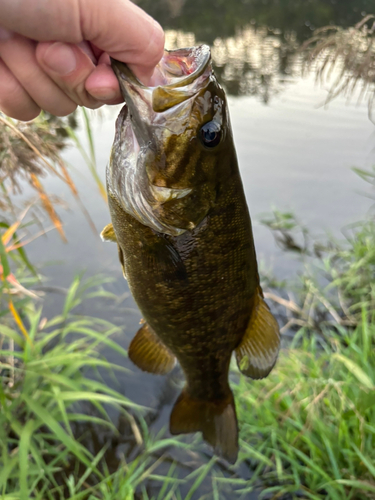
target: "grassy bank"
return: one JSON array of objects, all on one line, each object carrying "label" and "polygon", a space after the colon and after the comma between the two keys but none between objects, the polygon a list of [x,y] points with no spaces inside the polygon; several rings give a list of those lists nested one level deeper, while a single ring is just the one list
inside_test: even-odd
[{"label": "grassy bank", "polygon": [[[145,409],[131,402],[118,391],[110,388],[102,379],[104,374],[110,375],[116,386],[116,374],[126,371],[121,365],[121,358],[126,357],[126,352],[111,338],[120,330],[115,326],[98,318],[80,316],[73,311],[85,300],[105,300],[108,296],[95,278],[82,283],[77,277],[68,291],[61,314],[49,320],[41,317],[41,308],[36,309],[31,301],[17,306],[26,335],[22,334],[6,319],[0,327],[0,499],[84,499],[88,498],[117,499],[133,499],[135,491],[150,477],[155,481],[161,480],[155,475],[160,463],[154,455],[171,446],[186,446],[178,441],[150,435],[142,415]],[[93,445],[94,435],[107,436],[111,439],[124,437],[131,459],[125,453],[119,459],[115,471],[107,461],[106,451],[110,444],[109,440],[99,449]],[[116,351],[119,364],[110,363],[99,354],[103,347]],[[116,411],[123,436],[109,415],[112,410]],[[166,477],[164,490],[169,488],[171,481]]]},{"label": "grassy bank", "polygon": [[[252,385],[242,378],[236,389],[243,453],[242,457],[255,471],[252,479],[241,487],[242,492],[252,491],[261,484],[262,497],[271,498],[352,499],[375,498],[375,355],[374,350],[375,326],[363,309],[362,323],[352,332],[342,328],[326,331],[328,341],[317,341],[316,337],[304,337],[302,328],[290,348],[282,351],[277,366],[268,379]],[[301,345],[296,347],[300,338]]]},{"label": "grassy bank", "polygon": [[[324,241],[318,244],[290,214],[277,213],[265,221],[285,250],[297,253],[306,263],[295,290],[295,301],[290,301],[284,288],[268,288],[268,296],[274,304],[285,334],[284,346],[276,367],[267,380],[250,381],[239,375],[234,385],[240,429],[241,451],[237,466],[226,470],[218,459],[208,460],[199,441],[170,439],[164,433],[154,436],[144,418],[147,410],[136,405],[103,381],[103,374],[110,374],[114,379],[124,371],[120,361],[127,354],[114,340],[119,329],[109,322],[79,314],[79,306],[86,300],[112,300],[99,278],[84,282],[78,278],[71,285],[60,314],[52,318],[42,318],[40,303],[33,295],[32,286],[37,280],[24,255],[15,250],[5,252],[9,227],[2,227],[2,245],[3,278],[0,297],[2,321],[0,333],[0,496],[5,499],[118,499],[202,499],[246,498],[255,491],[263,498],[356,499],[375,498],[375,316],[374,312],[375,224],[371,216],[352,230],[345,242]],[[92,445],[95,435],[124,439],[124,451],[114,467],[108,460],[105,438],[100,447]],[[202,454],[196,469],[181,473],[181,463],[173,462],[169,451],[178,449]],[[111,364],[99,354],[104,347],[116,352],[119,365]],[[110,416],[112,407],[121,417],[122,426],[115,424]],[[197,492],[202,482],[211,484],[206,495]],[[17,315],[9,308],[10,297]],[[365,178],[373,183],[371,171]]]}]

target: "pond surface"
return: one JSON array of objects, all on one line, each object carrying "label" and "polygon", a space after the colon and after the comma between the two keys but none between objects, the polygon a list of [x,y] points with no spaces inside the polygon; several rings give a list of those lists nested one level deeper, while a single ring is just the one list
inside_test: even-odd
[{"label": "pond surface", "polygon": [[[312,28],[329,24],[354,25],[370,9],[370,1],[286,1],[219,0],[215,1],[185,0],[145,0],[137,2],[158,19],[166,30],[166,47],[188,46],[202,42],[211,44],[216,74],[227,90],[232,123],[242,177],[253,223],[258,259],[273,269],[275,274],[291,282],[296,279],[296,262],[282,254],[269,231],[258,223],[260,215],[276,207],[282,210],[293,210],[301,221],[319,236],[329,231],[338,236],[342,227],[363,217],[372,202],[362,194],[367,187],[350,168],[368,168],[375,163],[375,129],[368,117],[367,103],[341,97],[324,106],[330,84],[317,85],[314,72],[301,76],[301,57],[297,52],[302,42],[311,36]],[[49,293],[44,303],[44,315],[50,317],[59,312],[64,298],[59,289],[68,287],[75,275],[85,270],[88,276],[99,273],[112,277],[115,281],[107,287],[119,296],[118,303],[89,301],[77,312],[104,317],[123,327],[123,333],[115,338],[126,348],[139,327],[140,314],[130,294],[118,263],[116,245],[102,243],[97,235],[110,220],[108,211],[78,151],[72,147],[65,154],[82,199],[97,229],[97,234],[93,233],[82,212],[70,194],[54,179],[45,179],[46,189],[63,199],[68,210],[59,209],[68,240],[64,245],[55,231],[28,245],[28,253],[32,262],[40,266],[51,287],[55,287],[56,293]],[[131,367],[131,373],[123,377],[115,388],[137,403],[160,409],[151,428],[158,430],[167,424],[173,402],[179,391],[175,382],[177,375],[169,379],[144,374],[127,360],[120,359],[111,352],[103,353],[115,362]],[[115,118],[120,108],[116,107],[91,114],[99,173],[103,180],[113,138]],[[113,448],[114,458],[119,450]],[[26,186],[25,195],[30,194]]]}]

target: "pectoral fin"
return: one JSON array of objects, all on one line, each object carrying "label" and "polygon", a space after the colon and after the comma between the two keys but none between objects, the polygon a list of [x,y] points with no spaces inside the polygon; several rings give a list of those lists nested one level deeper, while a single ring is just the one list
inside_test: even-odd
[{"label": "pectoral fin", "polygon": [[176,359],[172,353],[160,340],[149,325],[146,322],[138,331],[131,343],[128,350],[128,355],[132,362],[142,370],[151,373],[164,375],[171,371],[175,365]]},{"label": "pectoral fin", "polygon": [[260,379],[265,377],[269,374],[276,362],[279,350],[280,340],[279,328],[276,320],[272,314],[263,298],[260,287],[255,293],[252,314],[247,329],[243,337],[241,342],[235,351],[237,363],[239,368],[242,373],[254,379]]},{"label": "pectoral fin", "polygon": [[100,234],[101,237],[103,241],[108,242],[117,242],[117,240],[112,223],[109,224],[105,226],[105,227]]},{"label": "pectoral fin", "polygon": [[146,254],[145,262],[148,267],[153,270],[157,270],[162,275],[164,280],[169,281],[187,281],[188,278],[186,269],[183,260],[171,241],[167,237],[159,236],[147,250]]}]

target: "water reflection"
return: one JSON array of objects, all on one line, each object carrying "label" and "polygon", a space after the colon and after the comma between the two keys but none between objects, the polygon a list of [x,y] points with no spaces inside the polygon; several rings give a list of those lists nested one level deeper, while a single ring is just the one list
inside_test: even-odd
[{"label": "water reflection", "polygon": [[[224,38],[219,37],[214,40],[211,50],[214,69],[219,79],[225,86],[227,93],[233,95],[248,95],[257,96],[266,104],[273,95],[278,94],[286,84],[291,81],[293,75],[300,70],[300,57],[296,52],[299,45],[293,32],[283,39],[275,35],[270,36],[267,29],[249,26],[239,32],[234,37]],[[170,49],[195,45],[199,43],[194,34],[173,30],[166,30],[166,47]]]},{"label": "water reflection", "polygon": [[266,103],[281,91],[301,69],[301,59],[298,51],[304,41],[310,37],[314,28],[337,23],[345,27],[355,23],[373,7],[369,0],[357,0],[354,7],[352,0],[313,0],[308,2],[301,0],[208,0],[204,2],[197,0],[161,0],[157,2],[149,0],[137,0],[138,4],[158,20],[166,30],[166,47],[173,48],[192,46],[203,42],[211,45],[215,71],[220,81],[225,85],[227,93],[231,95],[247,95],[256,96]]},{"label": "water reflection", "polygon": [[308,0],[207,0],[203,1],[199,0],[135,0],[136,3],[159,21],[164,29],[173,29],[194,33],[198,41],[207,43],[211,45],[218,36],[225,38],[235,36],[238,30],[247,26],[252,22],[261,27],[267,27],[271,32],[275,30],[282,36],[292,31],[300,43],[310,37],[313,29],[330,24],[340,25],[344,27],[356,24],[361,16],[372,12],[374,8],[373,0]]}]

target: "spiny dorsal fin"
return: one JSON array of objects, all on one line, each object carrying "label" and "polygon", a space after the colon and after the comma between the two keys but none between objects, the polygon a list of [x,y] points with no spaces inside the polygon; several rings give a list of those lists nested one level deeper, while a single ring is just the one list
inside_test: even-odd
[{"label": "spiny dorsal fin", "polygon": [[231,392],[225,400],[209,401],[194,399],[189,395],[186,389],[184,389],[177,400],[172,411],[170,419],[170,432],[174,435],[201,431],[204,439],[213,447],[216,454],[223,457],[232,464],[236,462],[238,451],[238,428],[233,396]]},{"label": "spiny dorsal fin", "polygon": [[128,350],[128,355],[132,362],[142,370],[151,373],[164,375],[171,371],[175,365],[176,361],[175,357],[157,336],[149,325],[146,322],[138,331],[131,343]]},{"label": "spiny dorsal fin", "polygon": [[103,241],[108,242],[117,242],[117,240],[112,223],[109,224],[105,226],[105,227],[100,234],[101,237]]},{"label": "spiny dorsal fin", "polygon": [[242,373],[254,379],[260,379],[265,377],[269,374],[276,362],[279,350],[280,342],[279,328],[276,320],[272,314],[263,298],[260,286],[255,293],[253,308],[249,324],[240,344],[235,351],[237,363],[239,368]]}]

